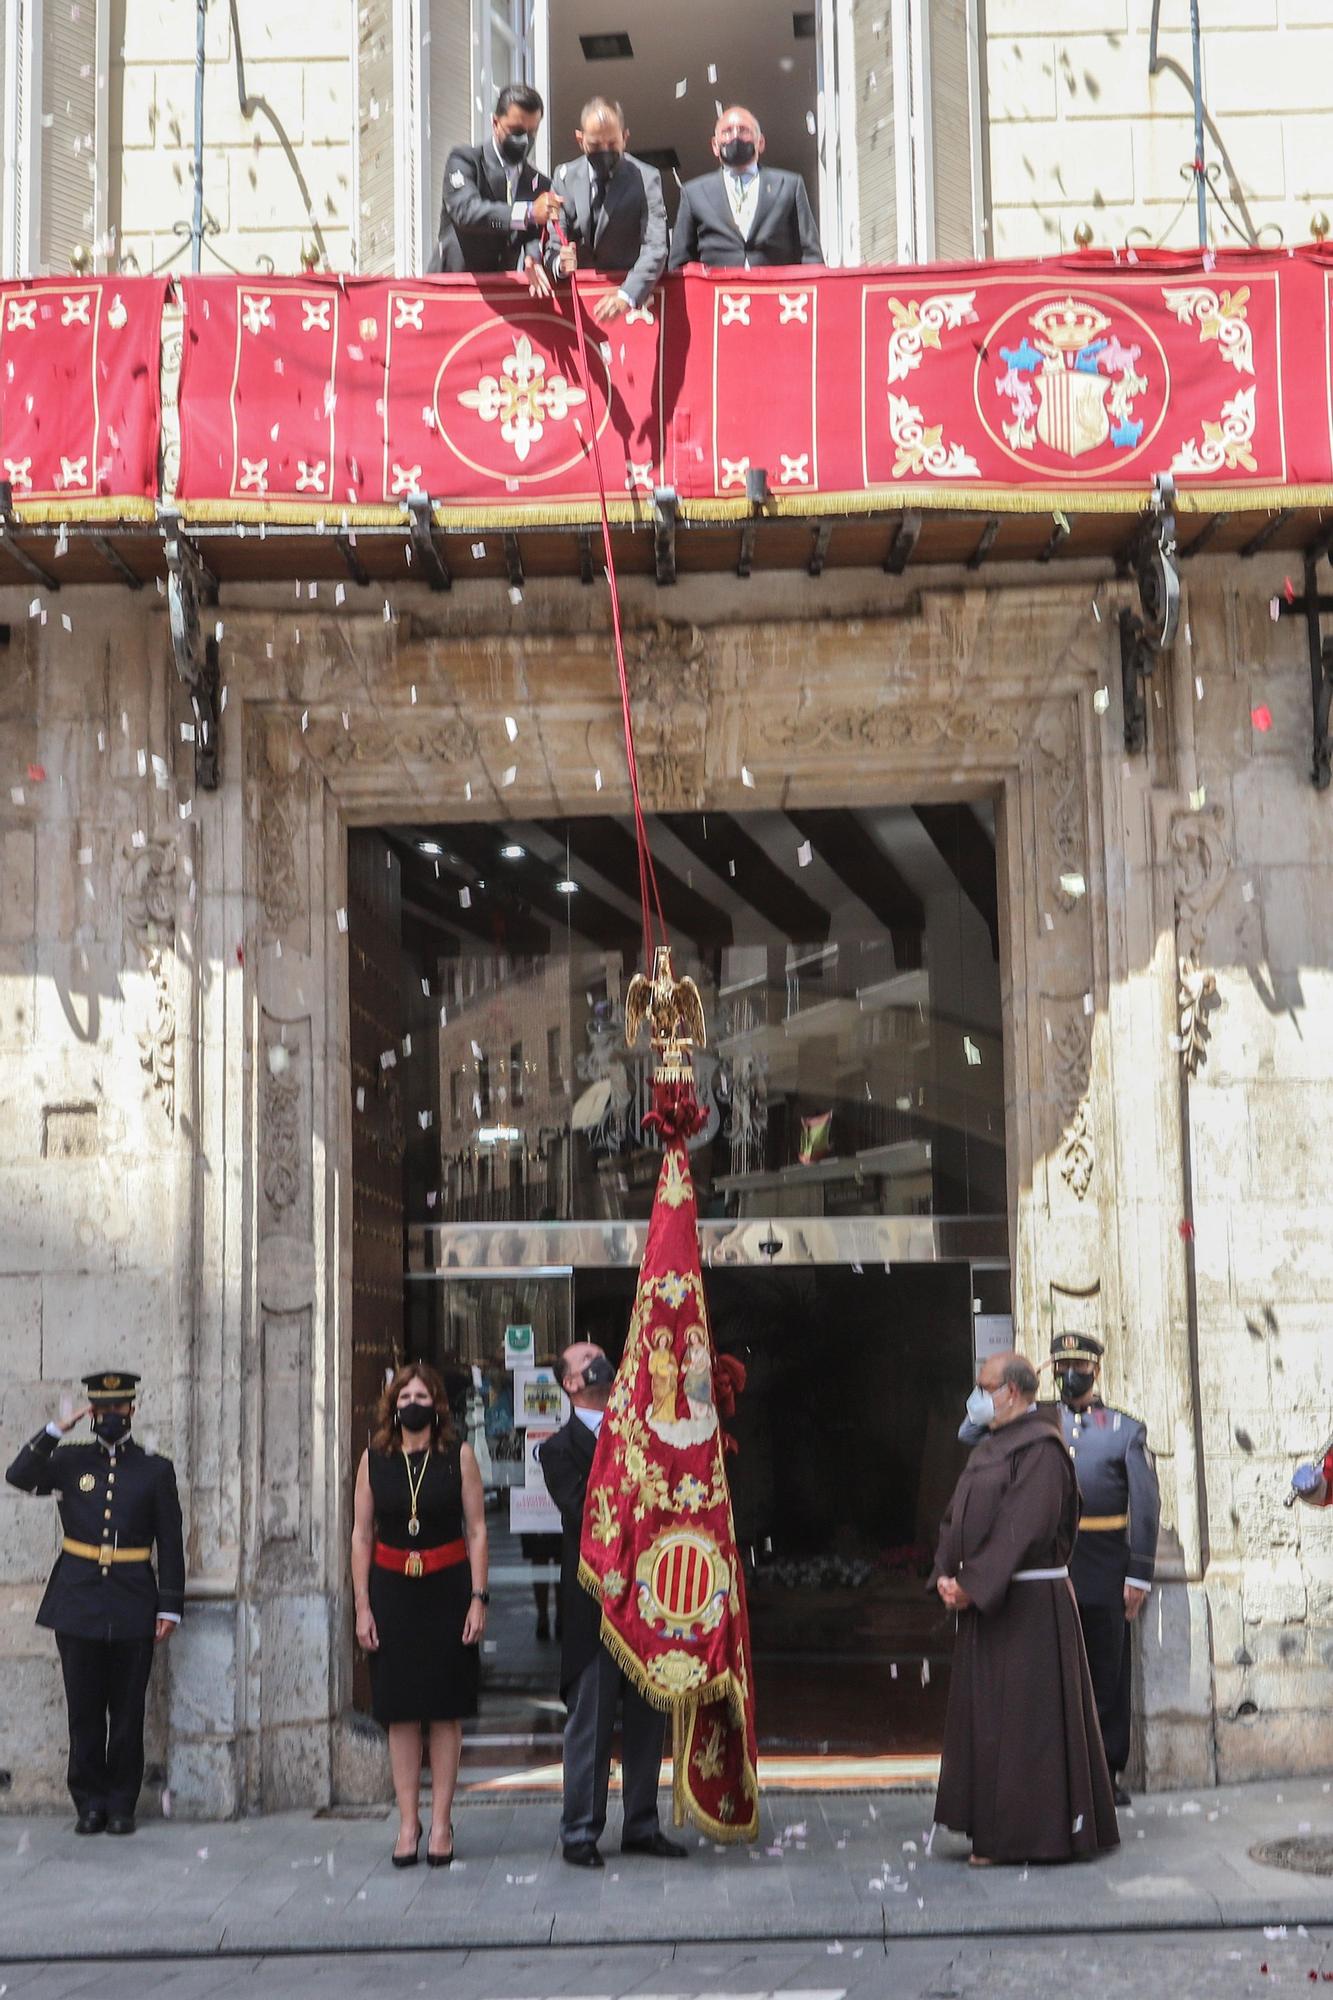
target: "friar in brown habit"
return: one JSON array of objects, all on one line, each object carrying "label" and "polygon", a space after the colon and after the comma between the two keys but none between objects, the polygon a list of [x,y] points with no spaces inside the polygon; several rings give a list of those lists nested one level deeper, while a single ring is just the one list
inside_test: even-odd
[{"label": "friar in brown habit", "polygon": [[1055,1862],[1090,1856],[1119,1844],[1113,1795],[1067,1563],[1075,1541],[1080,1503],[1074,1469],[1058,1428],[1036,1406],[1037,1374],[1026,1359],[1010,1352],[983,1362],[968,1413],[989,1432],[971,1453],[943,1521],[931,1580],[944,1604],[959,1616],[935,1814],[937,1823],[971,1836],[974,1863]]}]

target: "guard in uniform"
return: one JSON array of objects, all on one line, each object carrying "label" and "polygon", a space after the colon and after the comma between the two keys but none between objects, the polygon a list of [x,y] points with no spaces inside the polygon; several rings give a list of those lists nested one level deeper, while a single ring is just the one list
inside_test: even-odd
[{"label": "guard in uniform", "polygon": [[1130,1751],[1132,1627],[1153,1584],[1160,1515],[1159,1486],[1142,1421],[1104,1404],[1097,1390],[1104,1347],[1090,1335],[1067,1332],[1053,1336],[1051,1356],[1060,1396],[1062,1430],[1075,1467],[1084,1508],[1069,1569],[1079,1610],[1105,1750],[1119,1806],[1130,1802],[1121,1780]]},{"label": "guard in uniform", "polygon": [[[26,1493],[57,1494],[64,1540],[35,1621],[54,1631],[65,1683],[70,1739],[68,1785],[77,1810],[77,1833],[133,1834],[144,1765],[144,1708],[155,1643],[168,1639],[183,1614],[185,1573],[181,1513],[172,1461],[145,1450],[130,1437],[137,1374],[104,1370],[83,1378],[89,1405],[65,1422],[52,1421],[24,1446],[6,1472],[8,1483]],[[61,1438],[86,1415],[91,1418],[95,1441],[58,1448]],[[157,1546],[157,1576],[150,1560]]]}]

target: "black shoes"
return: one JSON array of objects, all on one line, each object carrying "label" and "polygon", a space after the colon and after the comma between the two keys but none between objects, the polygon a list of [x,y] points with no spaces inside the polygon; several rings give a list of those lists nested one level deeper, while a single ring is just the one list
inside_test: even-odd
[{"label": "black shoes", "polygon": [[74,1829],[77,1835],[92,1835],[102,1833],[107,1827],[107,1814],[101,1806],[82,1809],[78,1814]]},{"label": "black shoes", "polygon": [[450,1845],[448,1852],[443,1854],[432,1852],[428,1840],[426,1855],[427,1866],[431,1868],[449,1868],[454,1860],[454,1836],[451,1824],[449,1829]]},{"label": "black shoes", "polygon": [[623,1840],[621,1850],[622,1854],[635,1854],[664,1859],[676,1859],[687,1858],[688,1851],[685,1846],[672,1840],[660,1830],[645,1839]]},{"label": "black shoes", "polygon": [[416,1839],[413,1849],[409,1852],[401,1855],[395,1851],[390,1855],[393,1867],[399,1869],[404,1869],[417,1867],[422,1830],[419,1820],[416,1829]]},{"label": "black shoes", "polygon": [[117,1836],[133,1835],[136,1830],[136,1822],[133,1814],[110,1814],[106,1820],[105,1829],[108,1835]]},{"label": "black shoes", "polygon": [[586,1869],[602,1869],[605,1864],[595,1843],[585,1842],[563,1846],[562,1851],[562,1858],[568,1865]]},{"label": "black shoes", "polygon": [[1119,1779],[1113,1779],[1113,1793],[1115,1806],[1122,1809],[1131,1806],[1132,1798]]}]

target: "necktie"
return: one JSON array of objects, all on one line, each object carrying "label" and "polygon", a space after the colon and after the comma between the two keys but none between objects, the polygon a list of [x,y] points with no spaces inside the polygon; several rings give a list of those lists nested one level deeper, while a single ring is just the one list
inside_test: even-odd
[{"label": "necktie", "polygon": [[600,233],[604,214],[605,186],[602,180],[594,175],[591,180],[590,212],[594,244]]}]

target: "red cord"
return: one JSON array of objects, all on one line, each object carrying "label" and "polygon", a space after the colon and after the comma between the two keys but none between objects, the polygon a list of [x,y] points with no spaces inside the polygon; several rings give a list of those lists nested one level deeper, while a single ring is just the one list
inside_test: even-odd
[{"label": "red cord", "polygon": [[[574,325],[591,429],[591,453],[596,474],[606,571],[609,587],[615,656],[620,690],[627,767],[632,797],[639,874],[646,971],[651,975],[654,955],[652,924],[654,910],[664,946],[670,943],[654,868],[641,801],[620,604],[598,428],[592,399],[592,381],[577,273],[570,274]],[[551,227],[562,246],[569,242],[558,220]]]}]

